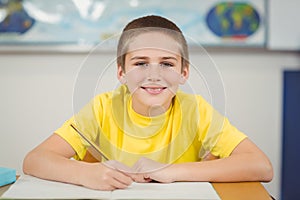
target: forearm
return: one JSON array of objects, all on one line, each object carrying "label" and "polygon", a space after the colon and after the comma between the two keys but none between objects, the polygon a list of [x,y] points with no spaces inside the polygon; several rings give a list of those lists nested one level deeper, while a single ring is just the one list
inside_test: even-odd
[{"label": "forearm", "polygon": [[80,185],[80,175],[84,168],[84,165],[87,165],[87,163],[69,159],[61,156],[53,152],[40,150],[38,151],[33,151],[28,154],[25,158],[23,164],[23,170],[25,174],[33,175],[34,176],[45,179],[66,182],[74,184]]},{"label": "forearm", "polygon": [[208,161],[197,162],[191,163],[175,164],[170,166],[170,170],[177,173],[173,173],[175,181],[198,181],[221,182],[225,182],[248,181],[271,181],[273,174],[272,167],[268,160],[263,157],[259,157],[254,154],[250,153],[246,154],[233,155],[227,158]]},{"label": "forearm", "polygon": [[75,155],[75,151],[73,149],[66,141],[56,134],[53,134],[46,140],[27,155],[24,160],[23,167],[24,174],[29,174],[40,178],[80,185],[93,189],[100,190],[113,190],[118,188],[121,189],[128,187],[132,183],[132,179],[130,176],[116,170],[108,167],[98,162],[94,163],[90,163],[82,161],[72,160],[71,157]]}]

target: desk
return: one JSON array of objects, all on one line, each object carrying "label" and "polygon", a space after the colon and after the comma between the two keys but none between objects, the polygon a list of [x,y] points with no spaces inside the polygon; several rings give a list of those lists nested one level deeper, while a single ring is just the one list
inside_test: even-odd
[{"label": "desk", "polygon": [[272,199],[266,190],[260,182],[240,182],[236,183],[212,183],[213,186],[222,200],[268,200]]},{"label": "desk", "polygon": [[[240,182],[238,183],[212,183],[213,186],[222,200],[255,200],[271,200],[270,196],[261,183],[257,182]],[[0,187],[0,198],[4,192],[11,186],[9,185],[5,185],[7,186]]]}]

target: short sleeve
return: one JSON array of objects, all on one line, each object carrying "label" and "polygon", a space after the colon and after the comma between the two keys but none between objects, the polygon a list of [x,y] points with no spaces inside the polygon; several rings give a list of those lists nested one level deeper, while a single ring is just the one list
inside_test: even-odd
[{"label": "short sleeve", "polygon": [[70,144],[76,153],[77,154],[73,157],[77,160],[82,160],[84,157],[86,153],[87,148],[84,144],[83,140],[82,139],[79,135],[71,126],[71,124],[74,124],[74,117],[72,117],[72,118],[66,121],[60,128],[55,131],[55,135],[56,134],[63,138],[66,142]]},{"label": "short sleeve", "polygon": [[99,115],[101,114],[100,109],[99,97],[98,96],[93,99],[76,114],[62,125],[62,126],[54,132],[60,136],[70,144],[76,153],[75,159],[82,160],[84,157],[89,146],[89,145],[71,126],[72,123],[86,138],[94,142],[96,137],[97,138],[99,130]]},{"label": "short sleeve", "polygon": [[221,158],[224,158],[229,156],[239,143],[247,137],[245,134],[240,131],[229,122],[227,118],[225,118],[223,128],[219,136],[215,146],[212,148],[211,152],[212,154]]},{"label": "short sleeve", "polygon": [[212,153],[213,155],[221,158],[228,157],[240,142],[247,137],[245,134],[240,131],[229,122],[228,118],[221,114],[215,109],[206,101],[201,97],[198,98],[199,102],[200,119],[199,130],[199,141],[201,142],[202,146],[199,153],[199,157],[202,158],[208,153]]}]

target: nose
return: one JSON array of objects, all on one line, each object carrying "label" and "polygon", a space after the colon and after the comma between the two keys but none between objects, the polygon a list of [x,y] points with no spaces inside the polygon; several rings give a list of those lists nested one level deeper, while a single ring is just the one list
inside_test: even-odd
[{"label": "nose", "polygon": [[161,68],[159,64],[151,64],[148,69],[147,77],[148,81],[156,82],[161,80],[161,74],[162,76],[161,72],[162,74]]}]

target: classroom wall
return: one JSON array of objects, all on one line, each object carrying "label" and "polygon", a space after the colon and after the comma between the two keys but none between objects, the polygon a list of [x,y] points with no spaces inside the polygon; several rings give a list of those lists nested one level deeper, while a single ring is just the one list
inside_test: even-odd
[{"label": "classroom wall", "polygon": [[[86,53],[41,53],[37,52],[21,53],[0,53],[0,89],[1,93],[0,116],[0,165],[17,169],[17,174],[22,174],[22,160],[26,153],[47,137],[67,119],[73,114],[73,97],[74,85],[80,78],[80,86],[76,85],[75,91],[80,90],[84,91],[81,96],[77,95],[75,101],[80,105],[86,103],[95,92],[95,84],[99,75],[99,68],[107,67],[109,62],[114,60],[114,54],[108,53],[95,53],[86,60]],[[273,182],[264,185],[274,197],[278,198],[280,193],[281,145],[282,123],[282,72],[286,69],[300,69],[300,55],[295,52],[288,52],[270,51],[255,49],[224,49],[208,49],[210,55],[220,73],[224,83],[226,112],[232,123],[247,134],[270,158],[274,166],[275,176]],[[203,66],[204,55],[194,50],[191,53],[191,62],[195,65]],[[115,70],[112,68],[106,72],[105,84],[116,86]]]}]

